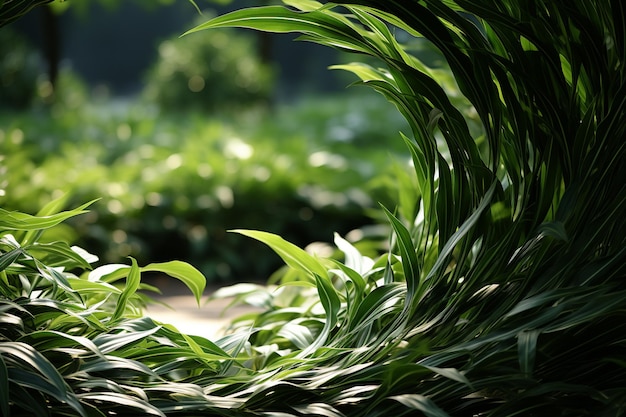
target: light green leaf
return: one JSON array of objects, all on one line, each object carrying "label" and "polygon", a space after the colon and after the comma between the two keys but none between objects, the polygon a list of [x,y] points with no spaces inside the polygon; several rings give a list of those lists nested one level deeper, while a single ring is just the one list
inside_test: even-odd
[{"label": "light green leaf", "polygon": [[318,10],[324,7],[323,4],[316,1],[310,0],[283,0],[283,3],[296,8],[303,11],[311,11]]},{"label": "light green leaf", "polygon": [[188,286],[194,295],[199,306],[200,303],[200,298],[201,298],[206,285],[206,279],[201,272],[190,264],[180,261],[169,261],[171,262],[159,263],[153,263],[141,268],[141,272],[161,272],[178,279]]},{"label": "light green leaf", "polygon": [[21,248],[18,248],[2,254],[0,257],[0,271],[4,271],[7,268],[12,264],[22,255],[23,251]]},{"label": "light green leaf", "polygon": [[456,368],[442,368],[431,366],[422,365],[431,371],[444,377],[464,384],[471,388],[472,388],[472,385],[468,378]]},{"label": "light green leaf", "polygon": [[314,335],[308,327],[294,323],[289,322],[281,327],[277,334],[278,336],[283,337],[293,343],[297,348],[301,349],[305,349],[312,344],[315,339]]},{"label": "light green leaf", "polygon": [[248,230],[232,230],[232,231],[258,240],[267,245],[279,255],[288,266],[309,275],[313,278],[317,275],[321,277],[328,277],[327,269],[314,257],[291,243],[286,241],[281,237],[267,232]]},{"label": "light green leaf", "polygon": [[370,271],[374,264],[374,261],[370,258],[364,256],[349,242],[341,237],[339,234],[335,233],[334,242],[338,249],[339,249],[345,254],[345,261],[344,263],[347,267],[352,269],[362,275]]},{"label": "light green leaf", "polygon": [[70,218],[87,212],[85,209],[94,202],[92,201],[82,205],[75,209],[46,216],[34,216],[15,211],[10,211],[0,208],[0,229],[11,230],[29,230],[46,229],[54,226]]},{"label": "light green leaf", "polygon": [[150,336],[160,330],[160,326],[156,326],[143,331],[136,331],[119,333],[105,334],[98,335],[93,341],[100,351],[106,354],[107,353],[113,352]]},{"label": "light green leaf", "polygon": [[139,287],[140,281],[141,279],[140,274],[140,270],[135,259],[131,258],[132,265],[128,273],[125,286],[117,301],[116,308],[112,316],[112,321],[116,321],[121,318],[124,314],[127,306],[128,299],[136,292]]},{"label": "light green leaf", "polygon": [[328,404],[320,403],[313,403],[302,406],[294,406],[293,408],[304,415],[316,416],[325,417],[345,417],[345,415]]},{"label": "light green leaf", "polygon": [[91,269],[91,265],[78,253],[71,248],[66,242],[60,241],[47,243],[39,243],[24,247],[26,251],[49,266],[63,266],[67,268],[72,267],[75,265],[83,269]]},{"label": "light green leaf", "polygon": [[100,266],[89,272],[88,276],[88,280],[94,282],[101,281],[105,282],[110,283],[122,278],[126,277],[130,268],[128,265],[122,264],[105,264],[107,265]]}]

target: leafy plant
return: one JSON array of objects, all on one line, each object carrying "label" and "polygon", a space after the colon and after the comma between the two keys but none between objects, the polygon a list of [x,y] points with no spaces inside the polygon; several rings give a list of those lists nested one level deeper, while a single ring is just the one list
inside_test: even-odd
[{"label": "leafy plant", "polygon": [[[569,2],[369,1],[328,2],[285,1],[290,7],[251,8],[218,17],[190,31],[232,26],[279,32],[301,32],[300,39],[379,58],[386,66],[378,68],[359,63],[343,66],[394,103],[411,124],[411,134],[404,139],[414,158],[415,182],[408,182],[401,206],[385,211],[394,232],[391,252],[360,270],[353,262],[364,259],[350,248],[345,263],[331,269],[276,237],[255,232],[246,233],[267,243],[304,276],[296,285],[315,286],[324,313],[315,320],[297,317],[267,328],[262,320],[256,336],[264,352],[271,346],[288,347],[287,352],[272,351],[248,401],[263,410],[322,415],[474,415],[624,414],[626,375],[621,358],[624,353],[622,317],[624,312],[624,225],[621,219],[626,205],[623,132],[624,47],[623,6],[615,2]],[[394,34],[423,37],[435,45],[448,64],[461,91],[481,121],[483,133],[478,137],[438,83],[434,72],[404,47]],[[263,375],[270,370],[279,373],[270,381]],[[276,317],[289,317],[278,308]]]},{"label": "leafy plant", "polygon": [[[334,239],[341,256],[324,257],[301,249],[272,233],[244,230],[238,232],[268,244],[290,266],[274,288],[236,287],[222,292],[239,300],[266,306],[266,311],[234,322],[234,332],[214,342],[185,336],[135,315],[133,295],[139,269],[134,263],[119,273],[127,276],[126,286],[109,295],[111,302],[95,302],[86,311],[77,296],[88,299],[89,291],[73,288],[73,280],[45,268],[33,272],[41,258],[19,249],[33,243],[36,233],[9,239],[7,231],[27,220],[35,230],[69,213],[30,217],[0,211],[4,231],[0,264],[6,271],[2,290],[11,296],[27,293],[31,298],[7,299],[0,320],[2,335],[0,374],[3,413],[102,415],[109,411],[119,414],[304,416],[453,415],[511,416],[516,415],[623,415],[626,409],[625,330],[626,227],[622,219],[626,202],[626,171],[620,166],[625,155],[623,115],[625,39],[623,5],[610,1],[522,2],[356,0],[324,4],[305,0],[289,0],[286,7],[250,8],[222,16],[198,27],[241,26],[281,32],[300,31],[304,39],[379,58],[386,68],[355,64],[344,66],[395,104],[411,125],[404,138],[413,158],[414,176],[399,175],[401,194],[396,206],[382,209],[393,231],[387,252],[367,256],[341,236]],[[460,90],[481,122],[482,132],[470,129],[468,119],[450,100],[434,73],[393,35],[424,37],[440,49]],[[68,334],[48,348],[44,332],[21,344],[22,333],[36,334],[42,329]],[[52,297],[44,304],[68,308],[59,317],[37,304],[39,290]],[[65,248],[62,263],[75,267],[80,261]],[[20,315],[19,299],[31,304],[29,314]],[[92,281],[102,286],[113,273]]]},{"label": "leafy plant", "polygon": [[205,285],[204,277],[192,266],[176,261],[139,267],[133,258],[130,265],[105,265],[92,269],[91,264],[98,258],[77,247],[70,247],[62,241],[46,242],[41,239],[62,221],[83,213],[89,204],[67,211],[59,211],[65,200],[59,198],[45,207],[36,216],[0,209],[0,385],[1,389],[0,410],[3,415],[62,415],[103,416],[112,412],[163,416],[167,412],[182,407],[188,410],[220,408],[209,406],[200,386],[179,382],[192,375],[213,378],[228,371],[233,362],[233,337],[216,344],[204,339],[180,334],[170,325],[161,325],[142,315],[141,309],[149,299],[143,291],[158,290],[141,282],[142,272],[156,272],[168,274],[184,282],[199,302]]}]

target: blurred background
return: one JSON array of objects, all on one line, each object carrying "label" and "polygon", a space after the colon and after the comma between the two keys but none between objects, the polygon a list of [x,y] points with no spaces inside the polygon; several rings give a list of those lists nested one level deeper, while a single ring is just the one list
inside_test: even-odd
[{"label": "blurred background", "polygon": [[[307,42],[294,42],[294,36],[226,29],[203,31],[180,38],[180,34],[211,17],[253,3],[197,0],[201,12],[186,0],[74,1],[39,8],[0,31],[0,206],[33,214],[51,200],[65,194],[71,207],[97,198],[89,213],[54,231],[48,239],[64,238],[98,255],[103,263],[127,262],[128,255],[137,258],[140,264],[177,259],[192,263],[214,283],[265,280],[282,265],[281,260],[263,245],[233,233],[229,229],[255,229],[273,232],[302,247],[312,245],[322,252],[336,231],[357,243],[363,235],[386,240],[378,207],[397,201],[398,175],[406,171],[410,160],[398,132],[409,132],[400,114],[379,95],[363,87],[345,88],[355,80],[346,73],[326,69],[330,65],[349,62],[357,58]],[[365,253],[376,248],[359,247]]]}]

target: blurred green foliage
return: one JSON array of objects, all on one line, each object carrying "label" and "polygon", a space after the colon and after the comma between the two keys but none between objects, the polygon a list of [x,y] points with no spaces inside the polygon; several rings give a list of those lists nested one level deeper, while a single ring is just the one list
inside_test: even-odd
[{"label": "blurred green foliage", "polygon": [[176,37],[163,41],[158,47],[159,58],[148,72],[144,94],[145,98],[168,110],[187,110],[192,109],[210,111],[247,107],[268,101],[273,88],[273,72],[270,64],[262,62],[257,51],[254,34],[231,30],[182,37]]},{"label": "blurred green foliage", "polygon": [[50,107],[35,108],[32,112],[0,114],[1,190],[0,204],[5,208],[33,212],[62,193],[71,192],[70,204],[100,198],[89,214],[72,219],[66,237],[95,252],[106,262],[118,262],[126,256],[133,256],[143,263],[176,259],[186,260],[201,269],[210,280],[231,281],[265,278],[281,265],[280,260],[261,244],[226,232],[233,228],[252,228],[277,233],[302,246],[317,241],[332,241],[334,231],[342,233],[376,221],[368,213],[379,202],[393,201],[396,185],[392,179],[397,165],[406,168],[409,159],[397,133],[406,127],[403,120],[392,108],[380,106],[382,98],[372,95],[362,96],[358,90],[342,99],[308,99],[299,104],[282,106],[271,112],[259,109],[228,117],[208,118],[197,112],[184,114],[160,112],[155,106],[119,101],[86,102],[87,94],[77,78],[65,73],[60,79],[57,101]]}]

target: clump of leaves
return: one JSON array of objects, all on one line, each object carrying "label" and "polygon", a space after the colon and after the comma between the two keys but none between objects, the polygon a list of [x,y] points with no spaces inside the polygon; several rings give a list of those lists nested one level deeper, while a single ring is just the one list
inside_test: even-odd
[{"label": "clump of leaves", "polygon": [[[126,275],[126,286],[117,291],[96,292],[107,299],[88,298],[89,291],[72,285],[86,275],[68,277],[48,258],[42,263],[30,235],[10,238],[24,215],[0,212],[4,227],[0,264],[4,269],[2,292],[10,295],[0,319],[4,339],[0,377],[3,413],[14,410],[42,414],[102,415],[107,412],[170,415],[361,416],[392,415],[623,415],[626,408],[625,327],[626,227],[622,220],[626,205],[626,172],[621,165],[624,156],[624,62],[626,53],[625,8],[617,1],[518,2],[358,0],[325,4],[306,0],[289,0],[286,7],[272,6],[241,10],[217,18],[197,28],[239,26],[282,32],[301,32],[304,39],[379,58],[385,65],[384,69],[356,63],[344,67],[393,102],[411,124],[404,140],[414,158],[414,176],[399,176],[402,192],[397,207],[382,208],[393,230],[388,251],[377,257],[366,256],[341,236],[334,239],[342,258],[321,258],[264,231],[238,231],[271,246],[290,268],[276,290],[238,287],[227,294],[265,306],[267,311],[234,322],[236,331],[214,342],[182,335],[134,313],[137,265],[79,282],[104,288],[108,278]],[[482,123],[482,135],[469,128],[466,116],[454,107],[432,71],[398,40],[395,34],[426,38],[440,50],[461,91]],[[62,335],[63,344],[45,344],[47,333],[21,344],[22,339],[43,329]],[[81,263],[65,247],[63,264]],[[44,308],[38,304],[38,294],[52,295]],[[65,310],[56,318],[49,304]],[[30,305],[24,314],[19,299]]]},{"label": "clump of leaves", "polygon": [[[343,242],[347,261],[328,265],[272,235],[244,232],[271,245],[303,278],[294,285],[315,286],[322,313],[310,307],[290,318],[289,307],[276,307],[252,320],[257,351],[270,352],[250,388],[238,392],[247,394],[247,406],[299,415],[405,415],[420,412],[426,415],[622,414],[625,406],[626,374],[621,357],[626,353],[624,339],[626,232],[622,219],[626,206],[626,173],[621,165],[624,158],[624,110],[625,10],[619,2],[555,2],[381,1],[359,0],[324,4],[305,0],[290,0],[287,5],[245,9],[213,19],[191,31],[230,26],[277,32],[300,32],[300,39],[378,58],[384,65],[382,69],[360,63],[341,66],[392,101],[411,124],[405,140],[413,156],[416,177],[406,180],[400,206],[384,209],[394,232],[391,252],[376,260],[366,260]],[[397,39],[396,34],[427,39],[439,50],[461,91],[481,121],[483,134],[476,134],[437,80],[436,74]]]},{"label": "clump of leaves", "polygon": [[89,204],[67,211],[59,211],[63,203],[62,198],[49,204],[35,216],[0,208],[0,412],[3,416],[16,415],[50,416],[57,415],[101,416],[114,414],[139,415],[163,415],[181,407],[187,410],[212,410],[213,415],[219,415],[227,400],[218,406],[211,406],[199,385],[184,382],[188,378],[201,376],[206,381],[219,378],[233,368],[234,357],[241,349],[241,342],[232,337],[214,343],[202,338],[183,335],[170,325],[159,324],[142,315],[142,307],[151,299],[139,290],[154,291],[158,290],[141,282],[142,273],[149,272],[167,274],[184,282],[199,302],[205,285],[204,277],[192,266],[176,261],[139,267],[133,258],[130,265],[105,265],[92,269],[91,264],[98,258],[77,247],[71,247],[63,241],[49,241],[44,237],[62,221],[83,213]]}]

